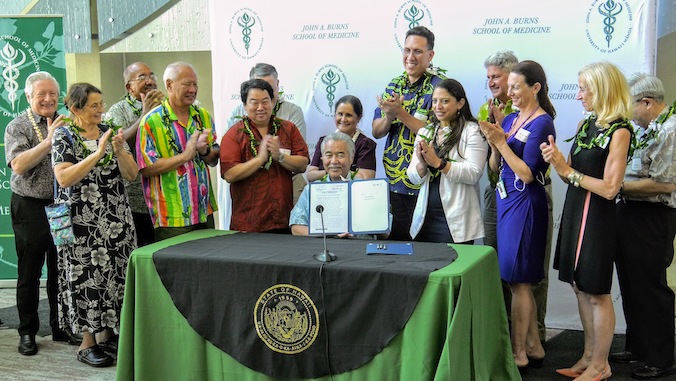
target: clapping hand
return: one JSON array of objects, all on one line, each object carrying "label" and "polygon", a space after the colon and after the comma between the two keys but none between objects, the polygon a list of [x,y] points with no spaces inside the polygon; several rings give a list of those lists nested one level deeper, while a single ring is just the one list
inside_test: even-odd
[{"label": "clapping hand", "polygon": [[[124,147],[125,140],[123,134],[122,129],[119,129],[116,134],[112,136],[112,142],[114,153],[118,156],[123,153],[125,152]],[[112,134],[112,130],[110,130],[111,132]]]},{"label": "clapping hand", "polygon": [[142,105],[142,115],[144,115],[148,112],[155,107],[160,104],[164,97],[164,94],[160,91],[156,89],[150,91],[146,94],[140,93]]},{"label": "clapping hand", "polygon": [[485,137],[491,148],[494,148],[503,142],[506,142],[506,139],[504,131],[498,122],[494,124],[486,121],[479,122],[481,131]]}]

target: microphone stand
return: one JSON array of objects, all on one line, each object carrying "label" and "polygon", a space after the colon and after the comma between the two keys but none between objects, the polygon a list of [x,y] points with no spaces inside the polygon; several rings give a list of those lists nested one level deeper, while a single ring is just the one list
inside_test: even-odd
[{"label": "microphone stand", "polygon": [[324,224],[323,215],[324,207],[321,205],[317,205],[316,210],[320,215],[322,228],[323,237],[324,249],[323,251],[319,253],[314,255],[313,258],[319,261],[328,262],[334,261],[338,258],[334,254],[328,251],[327,247],[326,230]]}]

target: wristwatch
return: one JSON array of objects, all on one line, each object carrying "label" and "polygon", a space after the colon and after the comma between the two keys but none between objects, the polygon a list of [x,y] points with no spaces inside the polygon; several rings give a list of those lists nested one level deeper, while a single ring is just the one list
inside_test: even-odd
[{"label": "wristwatch", "polygon": [[208,145],[205,153],[203,154],[200,153],[200,156],[208,156],[210,154],[211,150],[211,146]]},{"label": "wristwatch", "polygon": [[280,152],[279,156],[277,161],[278,161],[279,164],[283,163],[284,159],[285,161],[286,154],[281,152]]},{"label": "wristwatch", "polygon": [[445,159],[441,159],[440,165],[436,168],[438,171],[442,171],[445,168],[447,164],[447,160]]}]

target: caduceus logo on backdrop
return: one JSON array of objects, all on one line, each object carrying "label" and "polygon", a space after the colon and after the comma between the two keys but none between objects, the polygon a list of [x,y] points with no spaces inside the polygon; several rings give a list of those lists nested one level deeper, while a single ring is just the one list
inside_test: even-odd
[{"label": "caduceus logo on backdrop", "polygon": [[625,0],[595,0],[590,6],[587,13],[586,22],[586,33],[589,43],[598,51],[602,53],[613,53],[623,48],[626,44],[632,32],[633,14],[631,7]]},{"label": "caduceus logo on backdrop", "polygon": [[312,101],[316,109],[324,116],[331,117],[335,114],[334,109],[335,101],[342,96],[348,94],[349,88],[349,83],[345,74],[339,67],[333,64],[328,64],[321,67],[316,74],[312,85],[313,93]]},{"label": "caduceus logo on backdrop", "polygon": [[[23,82],[28,74],[41,69],[37,55],[27,42],[16,36],[12,35],[4,35],[0,37],[0,63],[2,83],[2,89],[0,107],[5,117],[15,118],[23,109],[20,105],[23,94]],[[22,75],[23,71],[27,72]]]},{"label": "caduceus logo on backdrop", "polygon": [[233,50],[239,57],[246,59],[250,59],[256,56],[261,50],[263,43],[263,24],[260,18],[256,12],[249,8],[241,8],[232,15],[229,27],[229,33],[230,43]]},{"label": "caduceus logo on backdrop", "polygon": [[399,7],[394,22],[394,38],[398,47],[403,50],[403,46],[406,32],[410,29],[414,27],[423,25],[431,28],[433,24],[432,14],[425,4],[419,0],[407,0]]}]

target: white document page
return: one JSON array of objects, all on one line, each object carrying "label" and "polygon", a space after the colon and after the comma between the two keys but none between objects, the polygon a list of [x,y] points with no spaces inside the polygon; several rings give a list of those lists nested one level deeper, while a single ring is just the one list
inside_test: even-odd
[{"label": "white document page", "polygon": [[324,209],[323,213],[324,225],[326,230],[326,234],[341,234],[349,231],[348,202],[349,182],[314,182],[309,184],[310,188],[310,207],[309,230],[309,235],[322,235],[322,228],[321,215],[316,210],[318,205],[322,205]]},{"label": "white document page", "polygon": [[383,179],[355,181],[350,183],[351,187],[351,228],[353,234],[376,233],[385,232],[389,230],[389,188],[387,180]]}]

